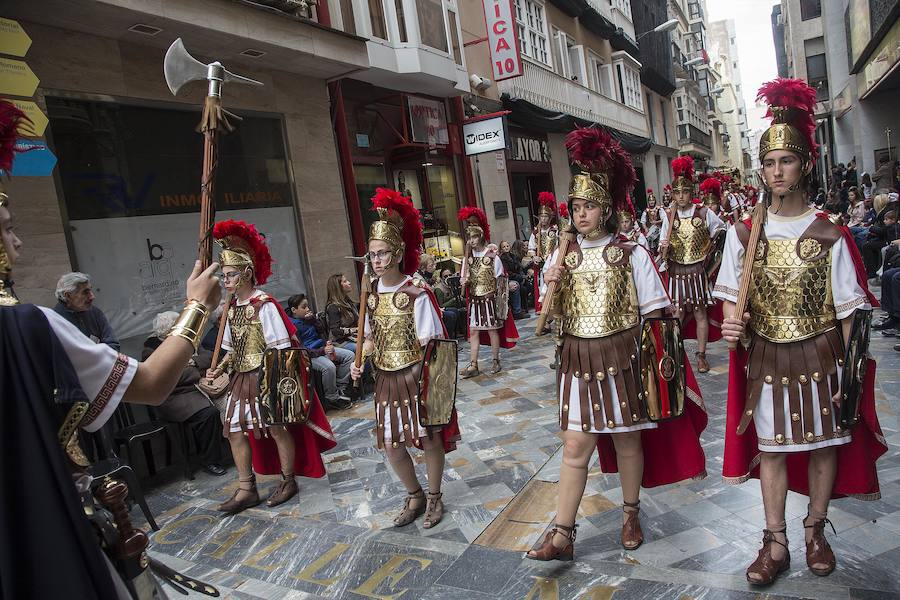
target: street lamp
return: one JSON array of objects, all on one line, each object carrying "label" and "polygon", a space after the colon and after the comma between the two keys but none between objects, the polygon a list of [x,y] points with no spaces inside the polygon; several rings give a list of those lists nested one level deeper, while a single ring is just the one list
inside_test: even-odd
[{"label": "street lamp", "polygon": [[635,41],[639,40],[643,37],[651,33],[655,33],[668,32],[673,30],[677,27],[679,22],[678,19],[671,19],[657,26],[650,30],[640,34]]}]

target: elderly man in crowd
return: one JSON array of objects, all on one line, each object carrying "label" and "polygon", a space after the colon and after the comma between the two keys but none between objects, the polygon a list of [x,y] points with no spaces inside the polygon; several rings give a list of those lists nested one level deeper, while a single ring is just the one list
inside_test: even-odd
[{"label": "elderly man in crowd", "polygon": [[[154,410],[164,420],[177,423],[187,423],[191,431],[204,471],[212,475],[219,476],[226,474],[226,470],[221,464],[223,460],[222,443],[222,423],[220,412],[197,386],[202,376],[210,366],[212,357],[210,352],[200,348],[184,368],[177,384],[172,392],[164,402]],[[145,340],[141,358],[145,362],[166,338],[179,316],[178,312],[168,311],[157,314],[153,322],[154,334]]]},{"label": "elderly man in crowd", "polygon": [[54,310],[68,321],[73,324],[87,337],[96,343],[103,343],[118,351],[120,347],[120,343],[102,311],[98,308],[93,306],[94,296],[90,275],[78,272],[72,272],[64,275],[59,279],[56,289],[56,295],[58,302]]}]

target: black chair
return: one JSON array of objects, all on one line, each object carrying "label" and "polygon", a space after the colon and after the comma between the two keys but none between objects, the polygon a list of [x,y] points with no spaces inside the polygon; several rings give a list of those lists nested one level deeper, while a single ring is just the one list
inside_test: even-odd
[{"label": "black chair", "polygon": [[165,443],[165,457],[167,466],[173,464],[172,457],[172,441],[169,435],[170,430],[174,433],[185,470],[189,474],[189,460],[185,448],[184,434],[180,424],[171,423],[158,419],[151,407],[147,409],[149,421],[139,422],[134,418],[134,410],[130,405],[123,403],[115,410],[114,417],[117,429],[113,435],[113,439],[118,454],[124,446],[127,452],[126,456],[129,463],[134,465],[135,459],[135,449],[142,448],[149,476],[157,472],[151,445],[152,440],[162,438]]},{"label": "black chair", "polygon": [[102,457],[90,464],[86,469],[87,473],[92,477],[92,488],[99,487],[107,477],[115,479],[119,478],[123,479],[128,487],[129,495],[140,507],[151,528],[155,531],[160,530],[147,503],[138,479],[133,469],[119,458],[115,451],[109,423],[97,432],[85,435],[90,436],[97,450],[97,455]]}]

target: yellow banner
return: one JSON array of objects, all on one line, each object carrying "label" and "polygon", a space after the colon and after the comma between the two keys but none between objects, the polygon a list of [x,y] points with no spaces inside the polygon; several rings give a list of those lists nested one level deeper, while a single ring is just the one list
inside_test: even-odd
[{"label": "yellow banner", "polygon": [[31,97],[34,93],[40,81],[28,65],[24,61],[0,58],[0,94],[6,94],[14,96],[27,97]]},{"label": "yellow banner", "polygon": [[14,20],[0,17],[0,53],[20,57],[24,57],[28,50],[32,42],[30,38],[18,22]]},{"label": "yellow banner", "polygon": [[19,135],[25,137],[42,137],[48,124],[48,118],[37,105],[34,101],[25,101],[8,98],[7,100],[24,112],[31,121],[31,123],[24,123],[19,126],[18,131]]}]

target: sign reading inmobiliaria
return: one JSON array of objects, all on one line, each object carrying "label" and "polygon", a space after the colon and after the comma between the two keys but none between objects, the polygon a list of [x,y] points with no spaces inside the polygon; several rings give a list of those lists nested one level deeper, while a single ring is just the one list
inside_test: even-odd
[{"label": "sign reading inmobiliaria", "polygon": [[487,29],[487,39],[489,43],[493,77],[496,82],[523,75],[523,64],[519,48],[517,36],[517,30],[513,6],[513,0],[483,0],[483,4]]}]

